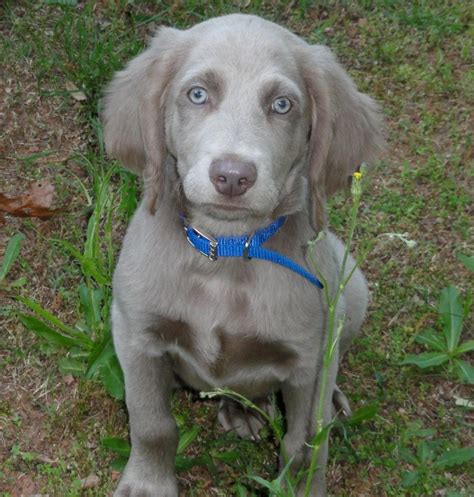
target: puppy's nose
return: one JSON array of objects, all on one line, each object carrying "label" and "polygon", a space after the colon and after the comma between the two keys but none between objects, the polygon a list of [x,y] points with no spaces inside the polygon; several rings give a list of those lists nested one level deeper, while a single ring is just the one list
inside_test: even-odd
[{"label": "puppy's nose", "polygon": [[242,195],[253,186],[257,178],[257,171],[254,163],[232,159],[216,159],[211,164],[209,172],[210,179],[218,192],[224,195],[233,196]]}]

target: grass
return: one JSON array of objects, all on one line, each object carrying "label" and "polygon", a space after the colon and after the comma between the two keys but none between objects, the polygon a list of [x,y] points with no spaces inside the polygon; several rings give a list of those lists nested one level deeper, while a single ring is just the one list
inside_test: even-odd
[{"label": "grass", "polygon": [[[18,287],[0,287],[2,393],[0,397],[1,450],[0,497],[40,493],[54,496],[109,495],[118,475],[110,466],[112,456],[100,441],[106,437],[126,437],[127,423],[123,405],[107,396],[101,383],[61,373],[58,365],[65,354],[37,339],[17,320],[18,296],[33,299],[73,327],[85,316],[78,290],[81,284],[105,292],[105,309],[100,321],[106,323],[110,274],[125,226],[134,208],[140,185],[131,175],[118,170],[110,177],[110,200],[103,205],[91,254],[103,262],[104,281],[98,283],[90,266],[71,254],[67,244],[84,254],[87,231],[112,162],[104,156],[97,116],[101,89],[116,70],[141,49],[154,26],[162,23],[184,28],[209,17],[238,10],[256,13],[281,23],[312,42],[325,43],[333,49],[362,89],[381,101],[389,126],[389,149],[375,168],[364,196],[354,243],[371,249],[363,267],[373,293],[369,319],[344,362],[339,381],[356,407],[378,404],[378,415],[369,422],[340,428],[332,434],[329,482],[333,496],[470,495],[474,494],[473,464],[439,470],[430,463],[412,487],[401,486],[407,474],[420,469],[406,453],[415,454],[425,440],[437,450],[473,446],[472,409],[456,405],[456,397],[469,399],[468,387],[436,371],[428,374],[400,364],[407,355],[425,350],[414,340],[421,331],[436,324],[440,290],[451,282],[465,294],[473,287],[473,277],[456,258],[459,253],[473,255],[472,194],[474,188],[470,110],[473,101],[472,42],[472,12],[467,2],[366,0],[359,2],[286,2],[280,1],[163,3],[118,0],[113,2],[7,2],[3,8],[1,52],[7,74],[2,89],[5,116],[4,149],[0,158],[0,192],[19,193],[32,179],[49,177],[56,186],[58,204],[67,206],[67,213],[49,221],[8,219],[0,235],[0,254],[15,233],[23,233],[21,253],[5,279],[25,281]],[[183,434],[198,425],[202,428],[185,452],[189,460],[209,453],[206,468],[198,464],[180,473],[180,483],[188,496],[235,495],[235,482],[251,488],[246,474],[275,478],[277,449],[270,436],[259,445],[237,440],[217,428],[215,403],[184,392],[175,397],[174,406]],[[347,235],[348,201],[342,194],[331,203],[331,225],[343,238]],[[88,475],[96,475],[100,481],[91,489],[80,488]],[[463,339],[468,339],[473,322],[472,315],[465,320]],[[87,96],[85,102],[74,99],[70,83]],[[402,238],[416,242],[411,249]]]}]

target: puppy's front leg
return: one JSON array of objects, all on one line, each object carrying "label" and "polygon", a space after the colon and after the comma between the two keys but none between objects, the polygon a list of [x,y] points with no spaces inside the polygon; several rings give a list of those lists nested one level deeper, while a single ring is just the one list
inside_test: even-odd
[{"label": "puppy's front leg", "polygon": [[171,390],[174,383],[173,374],[166,356],[153,357],[138,349],[133,340],[119,330],[120,320],[114,318],[114,339],[117,352],[125,377],[126,400],[129,414],[131,441],[131,455],[114,497],[177,497],[178,493],[176,480],[174,472],[176,451],[178,439],[177,428],[170,409],[170,400]]},{"label": "puppy's front leg", "polygon": [[[287,426],[287,432],[284,438],[282,450],[286,451],[287,460],[294,458],[292,466],[294,472],[305,471],[304,476],[297,489],[297,497],[303,497],[307,478],[307,472],[311,458],[311,449],[308,445],[316,432],[316,415],[320,400],[320,378],[316,378],[314,382],[303,385],[293,385],[289,382],[282,385],[282,391],[286,414]],[[326,468],[328,453],[328,444],[327,440],[320,446],[317,462],[317,468],[311,484],[310,497],[326,497],[327,493],[326,484]],[[331,421],[332,411],[332,398],[337,372],[338,360],[335,356],[328,375],[323,405],[323,428]]]}]

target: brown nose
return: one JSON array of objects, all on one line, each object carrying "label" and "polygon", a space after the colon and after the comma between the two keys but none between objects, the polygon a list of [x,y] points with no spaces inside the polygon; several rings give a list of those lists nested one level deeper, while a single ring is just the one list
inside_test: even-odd
[{"label": "brown nose", "polygon": [[224,195],[233,196],[241,195],[254,185],[257,177],[257,171],[255,165],[251,162],[242,161],[233,159],[216,159],[211,164],[209,173],[210,179],[218,192]]}]

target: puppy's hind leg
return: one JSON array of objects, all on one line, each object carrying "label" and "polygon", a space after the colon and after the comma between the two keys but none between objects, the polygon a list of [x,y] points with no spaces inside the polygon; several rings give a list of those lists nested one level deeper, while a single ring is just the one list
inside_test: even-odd
[{"label": "puppy's hind leg", "polygon": [[118,357],[124,373],[127,406],[129,414],[131,443],[131,452],[130,457],[114,497],[178,497],[177,483],[174,472],[178,435],[176,425],[170,410],[170,400],[171,390],[174,382],[173,373],[166,357],[156,357],[147,355],[143,349],[137,346],[131,332],[137,331],[129,328],[127,321],[114,305],[113,318],[114,341]]},{"label": "puppy's hind leg", "polygon": [[[357,268],[346,286],[344,293],[345,309],[345,322],[341,337],[340,346],[340,358],[347,351],[354,338],[359,334],[361,327],[366,315],[369,299],[369,293],[367,283],[361,270]],[[349,268],[352,268],[355,263],[351,256],[348,262]]]},{"label": "puppy's hind leg", "polygon": [[287,423],[287,432],[283,440],[282,453],[280,460],[280,470],[284,467],[287,461],[293,459],[291,467],[293,472],[297,475],[305,474],[304,478],[299,482],[296,492],[296,497],[304,497],[305,489],[307,483],[310,487],[310,497],[327,497],[326,478],[326,468],[328,456],[328,439],[322,441],[318,452],[316,470],[310,482],[306,481],[309,476],[303,472],[309,468],[312,457],[312,452],[309,445],[316,432],[316,413],[319,409],[319,404],[322,399],[322,427],[328,426],[332,419],[332,404],[331,400],[334,389],[338,366],[338,358],[336,353],[328,372],[324,399],[321,398],[322,377],[314,378],[314,381],[304,385],[296,385],[286,382],[282,385],[282,391]]},{"label": "puppy's hind leg", "polygon": [[[353,274],[346,287],[344,293],[345,323],[342,332],[339,346],[340,354],[340,359],[346,353],[352,341],[359,333],[366,314],[369,298],[369,293],[366,281],[361,271],[357,268]],[[336,384],[333,395],[333,404],[334,414],[344,417],[349,417],[352,413],[349,401],[345,395]],[[353,267],[355,262],[351,256],[348,260],[348,268],[346,271],[346,276]]]}]

